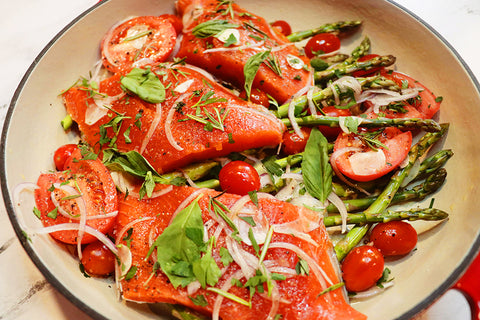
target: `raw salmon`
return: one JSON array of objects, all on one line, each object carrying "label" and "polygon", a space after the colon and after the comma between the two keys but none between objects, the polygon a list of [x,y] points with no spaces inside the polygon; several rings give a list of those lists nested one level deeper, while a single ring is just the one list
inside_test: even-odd
[{"label": "raw salmon", "polygon": [[[272,29],[266,20],[243,9],[233,2],[228,1],[220,2],[216,0],[181,0],[176,3],[177,12],[183,19],[184,28],[180,48],[176,57],[186,57],[188,63],[195,65],[207,70],[222,80],[233,84],[239,88],[243,88],[245,82],[244,67],[248,59],[255,54],[271,49],[270,63],[262,63],[253,82],[253,87],[258,89],[270,95],[282,104],[300,90],[311,83],[312,79],[308,68],[309,64],[308,59],[305,55],[300,54],[299,49],[282,34]],[[235,29],[234,34],[238,32],[236,42],[226,47],[227,43],[218,36],[212,36],[201,38],[193,32],[195,27],[208,21],[226,21],[237,26],[230,29]],[[282,72],[275,72],[275,63]]]},{"label": "raw salmon", "polygon": [[[258,207],[252,203],[249,198],[231,194],[220,194],[214,190],[185,187],[161,186],[163,194],[155,198],[139,200],[131,196],[120,199],[118,222],[115,236],[120,243],[130,245],[135,273],[131,279],[120,281],[123,299],[140,302],[164,302],[184,305],[222,320],[261,319],[274,319],[279,314],[283,320],[296,319],[367,319],[364,315],[352,308],[346,301],[343,289],[339,288],[320,294],[324,290],[340,282],[337,266],[329,237],[318,213],[308,209],[277,200],[273,196],[258,194]],[[241,304],[211,290],[211,286],[202,287],[195,281],[185,286],[174,287],[165,273],[160,270],[153,271],[156,254],[148,255],[149,249],[159,234],[163,233],[177,212],[200,195],[198,202],[206,235],[216,238],[211,254],[222,273],[214,287],[246,301],[251,301],[251,307]],[[254,276],[259,265],[264,266],[270,275],[281,275],[285,278],[271,281],[271,296],[267,295],[268,285],[261,282],[250,299],[249,288],[238,286],[239,282],[243,285]],[[212,197],[229,209],[224,211],[238,231],[237,238],[233,238],[233,228],[212,209]],[[263,251],[265,236],[271,227],[274,232],[262,263],[252,244],[252,237],[247,235],[251,227],[253,237],[259,246],[258,252]],[[309,271],[302,273],[295,271],[300,258],[308,263]],[[227,249],[233,261],[224,266],[221,251]],[[199,296],[203,302],[199,305]],[[155,250],[166,250],[159,247]]]},{"label": "raw salmon", "polygon": [[101,82],[98,91],[85,87],[72,87],[63,96],[67,111],[78,125],[84,140],[98,150],[115,146],[120,151],[136,150],[142,154],[160,174],[192,162],[226,155],[232,152],[237,152],[252,148],[278,145],[282,140],[282,136],[285,129],[284,125],[265,108],[242,100],[204,75],[195,67],[165,64],[152,69],[166,88],[164,101],[159,103],[149,103],[123,90],[120,81],[125,74],[118,74]]}]

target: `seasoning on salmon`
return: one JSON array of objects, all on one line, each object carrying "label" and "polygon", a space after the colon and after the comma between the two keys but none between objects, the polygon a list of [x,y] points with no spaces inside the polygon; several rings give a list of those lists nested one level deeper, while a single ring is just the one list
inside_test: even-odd
[{"label": "seasoning on salmon", "polygon": [[119,215],[115,235],[117,243],[129,246],[132,256],[131,273],[119,280],[121,293],[125,300],[140,302],[164,302],[184,305],[209,315],[214,319],[276,319],[281,316],[283,320],[298,319],[366,319],[364,315],[352,308],[347,302],[338,272],[338,264],[333,253],[331,242],[318,212],[277,200],[272,195],[259,193],[256,200],[231,194],[221,194],[215,190],[187,187],[160,186],[155,197],[141,200],[132,196],[122,197],[119,203]]},{"label": "seasoning on salmon", "polygon": [[166,172],[193,162],[226,155],[232,152],[239,152],[247,149],[278,145],[282,140],[284,125],[265,108],[242,100],[223,87],[217,84],[204,72],[193,66],[176,64],[162,64],[157,67],[134,68],[128,73],[120,73],[101,82],[98,90],[84,85],[71,88],[63,96],[67,111],[78,125],[84,140],[98,151],[107,148],[116,148],[120,151],[135,150],[142,154],[158,173]]},{"label": "seasoning on salmon", "polygon": [[274,30],[266,20],[241,8],[232,1],[202,0],[181,0],[176,3],[177,11],[183,18],[183,35],[177,57],[185,57],[188,63],[201,67],[213,74],[222,80],[233,84],[240,89],[251,87],[262,91],[270,95],[282,104],[290,98],[301,89],[312,84],[313,79],[308,67],[309,63],[307,57],[300,53],[299,49],[282,34]]}]

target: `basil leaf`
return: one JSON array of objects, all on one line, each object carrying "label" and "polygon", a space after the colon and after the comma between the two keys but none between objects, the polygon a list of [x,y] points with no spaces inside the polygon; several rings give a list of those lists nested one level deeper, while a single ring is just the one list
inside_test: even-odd
[{"label": "basil leaf", "polygon": [[311,133],[306,145],[301,166],[304,179],[305,186],[309,194],[323,202],[325,201],[332,190],[332,179],[333,171],[329,162],[328,151],[328,144],[327,140],[317,128],[314,128]]},{"label": "basil leaf", "polygon": [[193,272],[196,278],[200,283],[205,290],[207,284],[210,286],[214,286],[218,281],[221,277],[222,273],[212,256],[212,251],[213,241],[211,241],[207,251],[202,258],[193,262],[192,266]]},{"label": "basil leaf", "polygon": [[227,29],[240,27],[239,25],[230,23],[226,20],[210,20],[199,24],[192,29],[192,33],[195,37],[200,38],[206,38],[217,35],[219,33]]},{"label": "basil leaf", "polygon": [[270,54],[271,50],[266,51],[257,53],[249,58],[245,64],[244,69],[244,74],[245,80],[244,87],[248,98],[250,101],[250,96],[252,84],[260,66]]},{"label": "basil leaf", "polygon": [[227,248],[223,247],[221,247],[219,251],[219,252],[221,259],[222,264],[226,267],[227,266],[234,261],[233,258]]},{"label": "basil leaf", "polygon": [[121,78],[121,83],[125,88],[139,96],[143,100],[152,103],[162,103],[165,99],[165,87],[156,75],[149,69],[133,68],[129,73]]},{"label": "basil leaf", "polygon": [[347,116],[349,117],[345,117],[344,121],[344,125],[347,127],[350,132],[354,133],[358,133],[358,126],[361,124],[362,120],[361,118],[357,117]]},{"label": "basil leaf", "polygon": [[167,276],[174,287],[182,286],[183,287],[196,280],[193,271],[193,262],[201,259],[201,249],[187,234],[187,228],[191,234],[193,229],[197,229],[197,232],[203,234],[204,230],[201,210],[197,198],[188,206],[177,214],[173,219],[170,225],[159,235],[150,249],[147,255],[148,257],[157,247],[157,260],[162,270]]},{"label": "basil leaf", "polygon": [[160,177],[160,176],[147,160],[139,153],[136,151],[121,152],[115,149],[108,148],[103,151],[103,163],[109,170],[114,171],[123,171],[133,175],[140,178],[146,178],[149,171],[153,178],[156,182]]}]

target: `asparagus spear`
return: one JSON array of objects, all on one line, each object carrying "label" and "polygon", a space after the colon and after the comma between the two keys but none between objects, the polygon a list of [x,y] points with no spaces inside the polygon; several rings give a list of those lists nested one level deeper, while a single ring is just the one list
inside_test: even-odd
[{"label": "asparagus spear", "polygon": [[[394,220],[407,220],[411,221],[418,220],[422,220],[435,221],[442,220],[448,217],[447,213],[441,210],[433,208],[415,208],[410,210],[398,211],[388,210],[374,216],[363,213],[357,213],[349,214],[347,218],[347,224],[361,224],[382,222],[386,222]],[[333,215],[324,218],[323,221],[326,227],[338,226],[342,224],[342,219],[340,215]]]},{"label": "asparagus spear", "polygon": [[[394,91],[400,91],[400,87],[393,81],[385,78],[381,76],[372,76],[374,77],[361,78],[357,78],[357,79],[362,87],[362,90],[373,89],[378,89],[382,88]],[[333,99],[333,93],[331,87],[324,88],[325,89],[318,91],[313,94],[312,99],[315,103],[319,104],[323,100]],[[307,105],[308,101],[305,95],[297,98],[293,101],[295,110],[293,114],[298,115],[304,110]],[[277,112],[275,113],[277,117],[282,118],[287,116],[289,107],[289,103],[279,106]]]},{"label": "asparagus spear", "polygon": [[[402,183],[409,173],[414,164],[420,156],[424,154],[427,150],[445,134],[448,129],[448,124],[443,124],[440,131],[431,133],[427,133],[410,149],[408,156],[408,164],[403,168],[397,171],[392,177],[389,183],[383,191],[370,206],[366,209],[364,213],[367,219],[373,219],[377,215],[385,210],[391,203],[393,197],[400,187]],[[366,225],[353,227],[334,247],[338,260],[342,261],[349,251],[357,245],[366,234],[370,227],[370,224],[364,224]]]},{"label": "asparagus spear", "polygon": [[[417,185],[411,189],[397,192],[393,197],[390,204],[392,205],[409,201],[419,201],[423,199],[427,196],[437,191],[443,184],[446,178],[446,170],[442,168],[429,175],[422,184]],[[364,198],[344,200],[348,212],[353,212],[367,209],[378,197],[366,197]],[[331,213],[338,212],[338,208],[331,204],[326,207],[327,212]]]},{"label": "asparagus spear", "polygon": [[344,32],[353,28],[360,26],[362,23],[362,21],[339,21],[341,22],[331,23],[325,24],[317,28],[308,30],[300,31],[292,33],[287,37],[290,42],[297,42],[321,33]]},{"label": "asparagus spear", "polygon": [[331,56],[323,57],[315,57],[310,60],[311,65],[315,71],[321,71],[325,70],[331,66],[340,63],[344,65],[348,65],[352,63],[359,58],[367,54],[370,48],[370,39],[366,36],[359,45],[352,52],[350,56],[345,54],[336,54]]},{"label": "asparagus spear", "polygon": [[336,77],[340,77],[345,75],[349,75],[356,71],[363,70],[370,70],[376,67],[383,66],[389,66],[395,63],[396,59],[393,55],[386,55],[373,58],[369,60],[360,62],[359,61],[355,61],[347,65],[341,64],[332,68],[322,71],[318,71],[314,73],[314,78],[316,83],[324,83],[327,81]]},{"label": "asparagus spear", "polygon": [[[436,132],[440,131],[440,127],[438,123],[431,119],[409,118],[411,119],[393,118],[380,118],[372,119],[359,118],[359,127],[372,128],[380,128],[393,126],[402,129],[421,129],[427,132]],[[340,117],[333,117],[318,115],[311,115],[295,119],[298,125],[303,126],[313,126],[324,125],[332,127],[340,127]],[[282,121],[287,127],[291,127],[291,121],[287,118],[282,119]]]}]

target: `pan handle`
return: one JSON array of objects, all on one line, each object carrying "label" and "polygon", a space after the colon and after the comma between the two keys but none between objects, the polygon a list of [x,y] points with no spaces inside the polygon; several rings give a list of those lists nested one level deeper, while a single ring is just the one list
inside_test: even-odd
[{"label": "pan handle", "polygon": [[466,297],[470,305],[472,314],[472,320],[480,320],[480,253],[477,253],[476,257],[465,273],[460,279],[453,287],[453,288],[458,290],[462,292]]}]

